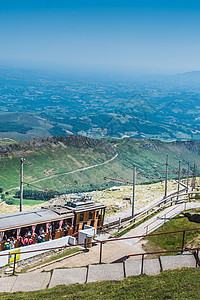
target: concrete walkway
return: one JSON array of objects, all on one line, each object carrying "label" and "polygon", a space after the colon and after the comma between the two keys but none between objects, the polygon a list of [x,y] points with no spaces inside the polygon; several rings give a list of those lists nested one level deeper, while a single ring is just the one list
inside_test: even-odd
[{"label": "concrete walkway", "polygon": [[[75,256],[74,256],[67,258],[67,257],[58,262],[51,263],[50,265],[39,266],[35,271],[39,272],[44,271],[50,271],[57,268],[68,268],[81,267],[86,266],[90,264],[98,264],[100,259],[100,244],[96,244],[98,245],[92,247],[89,251],[90,252],[83,252]],[[114,241],[103,244],[102,259],[102,263],[111,263],[114,261],[119,259],[119,258],[131,253],[139,253],[144,252],[143,248],[142,247],[142,241],[138,243],[135,245],[129,245],[125,243],[122,241]],[[28,272],[32,272],[31,268]]]},{"label": "concrete walkway", "polygon": [[[200,208],[200,202],[186,202],[188,203],[183,203],[171,206],[159,213],[155,216],[144,222],[140,225],[135,228],[134,228],[127,233],[122,236],[125,237],[129,237],[136,236],[145,235],[152,232],[156,229],[158,228],[175,216],[179,214],[183,211],[187,209],[188,210],[189,209]],[[138,243],[138,241],[142,238],[137,238],[133,239],[123,241],[125,242],[125,243],[133,245]],[[194,222],[194,226],[195,228],[195,224]]]},{"label": "concrete walkway", "polygon": [[175,269],[185,267],[196,267],[196,261],[193,255],[188,253],[188,254],[172,256],[165,256],[158,259],[145,259],[143,265],[141,260],[128,260],[124,262],[111,264],[89,265],[89,267],[61,269],[54,269],[52,275],[50,272],[34,273],[36,272],[22,274],[15,276],[0,279],[0,293],[5,292],[30,291],[41,290],[47,288],[51,288],[60,285],[81,284],[106,280],[121,280],[127,277],[141,275],[141,274],[154,275],[159,274],[162,270]]}]

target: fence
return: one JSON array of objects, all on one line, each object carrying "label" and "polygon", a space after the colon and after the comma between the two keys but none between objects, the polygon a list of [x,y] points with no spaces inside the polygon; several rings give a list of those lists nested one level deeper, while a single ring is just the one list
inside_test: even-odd
[{"label": "fence", "polygon": [[195,247],[197,248],[182,249],[184,248],[180,249],[163,251],[159,251],[143,253],[131,254],[124,257],[115,262],[120,262],[124,261],[129,258],[133,256],[142,256],[141,263],[141,274],[143,274],[144,258],[145,255],[160,254],[165,254],[175,252],[173,253],[179,252],[183,253],[183,251],[195,251],[194,255],[195,257],[196,263],[196,267],[200,266],[199,253],[200,247]]},{"label": "fence", "polygon": [[[127,240],[129,239],[142,238],[159,235],[157,236],[159,236],[181,232],[183,232],[181,249],[179,250],[171,250],[168,252],[182,252],[187,250],[187,251],[196,249],[200,249],[198,248],[184,249],[185,239],[185,232],[196,230],[200,230],[200,228],[194,228],[190,229],[185,229],[173,231],[164,232],[160,233],[156,233],[141,235],[129,237],[115,238],[103,240],[90,241],[90,245],[93,245],[100,244],[99,262],[100,264],[102,263],[103,249],[103,244],[115,241]],[[82,244],[71,245],[67,245],[60,247],[55,247],[47,248],[36,250],[22,251],[21,254],[35,252],[47,251],[61,249],[65,248],[81,246],[85,246],[85,247],[89,244],[87,243],[80,243]],[[13,268],[13,275],[15,272],[16,262],[16,258],[18,254],[19,253],[13,253],[12,256],[14,256],[13,263],[14,261]],[[132,254],[127,256],[127,257],[139,255],[144,255],[153,254],[154,253],[141,253],[139,254]],[[10,253],[6,253],[4,254],[0,254],[0,257],[8,255],[10,256]],[[160,252],[156,252],[158,253],[167,253],[167,251],[162,251]]]},{"label": "fence", "polygon": [[[127,221],[123,219],[120,221],[125,223],[122,225],[119,224],[119,221],[114,222],[104,225],[103,229],[104,228],[109,228],[109,225],[115,227],[114,224],[119,226],[120,227],[118,231],[121,235],[125,231],[148,217],[149,217],[162,209],[173,205],[173,203],[177,203],[176,204],[180,201],[177,201],[177,194],[178,194],[180,198],[184,192],[186,188],[184,188],[178,192],[174,192],[169,195],[161,200],[157,202],[145,210],[138,214],[133,217],[135,218],[129,217]],[[107,230],[104,229],[102,232]],[[187,199],[188,201],[190,200],[188,199]]]},{"label": "fence", "polygon": [[[165,223],[167,214],[171,212],[181,205],[183,204],[181,202],[180,204],[170,210],[164,214],[160,217],[159,218],[160,219],[164,218],[162,219],[164,219],[164,223]],[[147,235],[149,226],[156,222],[158,218],[157,219],[154,220],[150,223],[145,226],[144,229],[146,229],[146,233]],[[155,229],[154,227],[153,229]],[[186,205],[186,202],[185,203]]]}]

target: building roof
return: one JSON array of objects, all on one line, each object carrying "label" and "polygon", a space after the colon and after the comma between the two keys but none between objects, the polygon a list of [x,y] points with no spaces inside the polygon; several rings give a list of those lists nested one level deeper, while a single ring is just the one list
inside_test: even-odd
[{"label": "building roof", "polygon": [[76,201],[78,202],[73,202],[72,206],[71,207],[70,202],[69,202],[65,205],[69,208],[73,207],[75,212],[78,213],[82,212],[87,211],[95,210],[105,208],[106,206],[100,203],[95,202],[91,201],[84,202]]},{"label": "building roof", "polygon": [[105,205],[96,202],[90,201],[83,202],[79,201],[73,202],[71,201],[64,205],[45,206],[40,209],[15,213],[0,215],[0,231],[10,230],[16,228],[27,227],[33,225],[65,219],[74,217],[74,213],[79,213],[81,212],[94,210],[98,209],[105,208]]}]

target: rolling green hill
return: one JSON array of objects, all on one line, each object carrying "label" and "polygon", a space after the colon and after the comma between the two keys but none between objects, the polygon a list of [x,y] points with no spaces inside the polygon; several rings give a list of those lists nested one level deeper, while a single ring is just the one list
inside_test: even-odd
[{"label": "rolling green hill", "polygon": [[[196,141],[179,141],[167,143],[155,140],[119,139],[92,139],[80,136],[69,136],[65,137],[40,138],[24,142],[19,142],[5,143],[5,140],[0,140],[0,186],[5,191],[19,187],[20,171],[20,158],[22,157],[26,159],[24,166],[24,183],[31,183],[39,188],[46,188],[62,192],[75,192],[88,191],[105,188],[116,183],[110,182],[104,180],[105,176],[114,178],[123,179],[127,181],[132,181],[132,166],[135,161],[137,170],[137,183],[153,182],[163,180],[163,173],[155,171],[158,170],[165,170],[165,164],[166,154],[169,153],[169,170],[174,171],[178,170],[178,161],[182,160],[182,169],[187,171],[187,162],[191,162],[191,172],[192,172],[194,161],[196,164],[200,163],[200,142]],[[170,173],[169,178],[177,178],[176,174]],[[29,189],[34,189],[30,185]],[[13,190],[8,192],[13,193]]]}]

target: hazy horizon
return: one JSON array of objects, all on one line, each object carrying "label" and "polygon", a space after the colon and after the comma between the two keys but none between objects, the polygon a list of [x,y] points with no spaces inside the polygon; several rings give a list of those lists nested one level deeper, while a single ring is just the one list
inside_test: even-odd
[{"label": "hazy horizon", "polygon": [[43,68],[62,69],[67,68],[89,70],[101,70],[143,73],[172,74],[200,70],[199,52],[200,48],[200,42],[198,38],[200,25],[199,13],[200,9],[200,4],[195,1],[186,2],[178,1],[153,1],[143,0],[129,1],[111,0],[93,1],[89,0],[83,1],[36,1],[32,2],[11,0],[0,4],[0,35],[1,39],[0,58],[0,64],[8,64],[12,66]]}]

